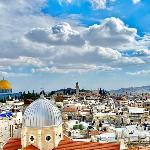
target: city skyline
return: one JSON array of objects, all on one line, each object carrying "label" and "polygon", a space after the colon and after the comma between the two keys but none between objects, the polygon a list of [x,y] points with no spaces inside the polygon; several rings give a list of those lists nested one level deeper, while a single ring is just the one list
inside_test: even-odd
[{"label": "city skyline", "polygon": [[150,85],[150,53],[149,49],[150,45],[150,33],[149,24],[150,15],[149,2],[146,0],[94,0],[35,0],[34,2],[25,0],[17,1],[6,0],[0,2],[0,16],[1,20],[0,27],[0,45],[1,49],[0,54],[0,76],[2,80],[3,76],[11,82],[15,91],[32,90],[39,90],[43,88],[46,90],[55,90],[60,88],[75,87],[75,82],[79,81],[81,88],[88,89],[97,89],[101,87],[108,90],[113,89],[117,89],[123,87]]}]

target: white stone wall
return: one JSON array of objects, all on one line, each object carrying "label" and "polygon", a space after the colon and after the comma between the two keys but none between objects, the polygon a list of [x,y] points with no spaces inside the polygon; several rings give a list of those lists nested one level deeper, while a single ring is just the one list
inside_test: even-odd
[{"label": "white stone wall", "polygon": [[[22,115],[17,116],[19,115],[16,116],[18,117],[14,117],[10,120],[9,118],[4,118],[2,119],[1,117],[0,122],[0,143],[1,143],[0,145],[4,145],[11,137],[16,138],[20,138],[21,136],[21,126],[17,126],[14,124],[19,122],[19,118],[21,122],[22,118]],[[11,125],[11,129],[10,127]]]},{"label": "white stone wall", "polygon": [[0,120],[0,141],[1,145],[3,145],[9,140],[10,136],[10,124],[13,123],[9,120]]}]

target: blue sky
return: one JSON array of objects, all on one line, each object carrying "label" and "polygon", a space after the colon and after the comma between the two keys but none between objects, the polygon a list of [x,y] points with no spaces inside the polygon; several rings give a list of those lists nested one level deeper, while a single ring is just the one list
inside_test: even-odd
[{"label": "blue sky", "polygon": [[149,28],[150,22],[146,21],[150,19],[150,8],[149,6],[150,2],[146,0],[142,0],[144,1],[134,4],[132,0],[117,0],[114,2],[110,2],[110,1],[106,4],[108,8],[106,9],[95,9],[91,8],[91,3],[87,0],[79,1],[81,0],[75,0],[71,2],[73,3],[62,2],[61,6],[59,2],[60,1],[53,0],[49,0],[46,8],[45,6],[42,10],[44,13],[50,15],[54,17],[67,18],[68,16],[73,14],[78,16],[79,18],[80,23],[86,26],[92,25],[96,23],[96,24],[100,22],[100,20],[110,17],[115,17],[119,18],[125,22],[128,26],[137,28],[138,29],[138,33],[143,35],[145,32],[149,32]]},{"label": "blue sky", "polygon": [[32,90],[34,89],[40,91],[41,88],[48,90],[70,87],[74,87],[76,81],[79,81],[81,88],[93,89],[97,89],[100,87],[108,89],[115,89],[123,87],[150,85],[150,27],[150,9],[148,0],[65,0],[37,0],[33,1],[23,0],[8,0],[0,2],[0,35],[1,33],[0,42],[0,76],[3,77],[3,76],[11,82],[15,91]]}]

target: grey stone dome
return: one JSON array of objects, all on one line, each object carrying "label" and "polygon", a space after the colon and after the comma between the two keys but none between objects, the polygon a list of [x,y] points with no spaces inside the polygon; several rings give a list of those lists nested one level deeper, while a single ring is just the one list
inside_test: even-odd
[{"label": "grey stone dome", "polygon": [[46,127],[54,125],[60,125],[62,122],[62,118],[61,113],[57,106],[53,104],[43,96],[41,96],[41,97],[29,105],[26,109],[23,116],[23,127],[30,127],[39,128]]}]

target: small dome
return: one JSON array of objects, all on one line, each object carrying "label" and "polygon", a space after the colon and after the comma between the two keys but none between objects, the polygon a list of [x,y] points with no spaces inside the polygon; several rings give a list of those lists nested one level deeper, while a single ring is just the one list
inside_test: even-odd
[{"label": "small dome", "polygon": [[38,128],[45,127],[53,125],[60,125],[62,122],[61,112],[59,111],[58,107],[50,102],[50,101],[43,97],[41,97],[29,105],[26,109],[24,113],[23,120],[23,126],[26,127],[31,127]]},{"label": "small dome", "polygon": [[12,88],[12,87],[9,81],[5,80],[1,80],[0,83],[0,90],[11,90]]}]

